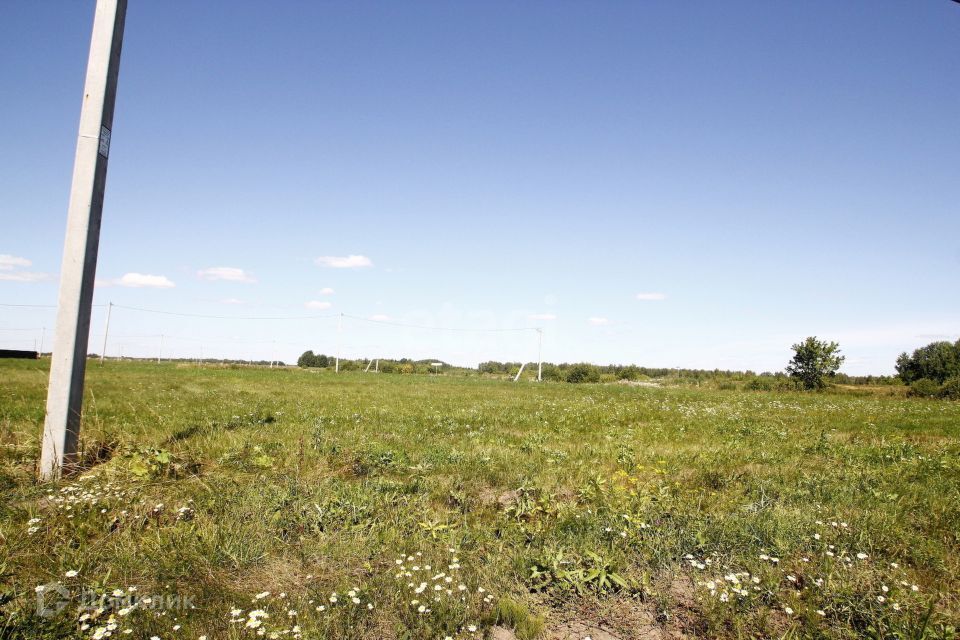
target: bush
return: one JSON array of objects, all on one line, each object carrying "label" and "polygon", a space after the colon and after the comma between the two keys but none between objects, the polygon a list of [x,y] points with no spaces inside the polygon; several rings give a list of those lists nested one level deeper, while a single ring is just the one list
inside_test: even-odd
[{"label": "bush", "polygon": [[921,378],[911,383],[909,395],[916,397],[934,398],[940,394],[940,386],[933,380],[926,378]]},{"label": "bush", "polygon": [[773,385],[772,381],[763,379],[764,378],[756,377],[746,383],[745,388],[746,390],[757,391],[770,391],[773,389]]},{"label": "bush", "polygon": [[947,379],[940,389],[939,393],[939,397],[951,400],[960,400],[960,376],[954,376]]},{"label": "bush", "polygon": [[596,366],[583,363],[577,364],[571,367],[567,374],[566,379],[567,383],[595,383],[600,381],[600,371]]},{"label": "bush", "polygon": [[617,372],[618,379],[623,380],[628,380],[632,381],[644,377],[639,367],[632,365],[626,367],[620,368]]}]

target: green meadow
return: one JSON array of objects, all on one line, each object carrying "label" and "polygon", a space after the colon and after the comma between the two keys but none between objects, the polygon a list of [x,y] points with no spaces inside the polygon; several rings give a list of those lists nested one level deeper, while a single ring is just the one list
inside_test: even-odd
[{"label": "green meadow", "polygon": [[88,367],[80,469],[57,485],[39,485],[34,474],[42,429],[48,362],[0,362],[0,638],[274,638],[503,639],[794,638],[955,638],[960,614],[960,404],[870,391],[778,392],[688,387],[514,382],[477,376],[395,375],[115,362]]}]

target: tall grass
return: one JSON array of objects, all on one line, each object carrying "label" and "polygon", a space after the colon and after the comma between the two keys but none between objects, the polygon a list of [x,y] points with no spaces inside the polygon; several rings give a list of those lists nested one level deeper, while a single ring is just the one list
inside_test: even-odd
[{"label": "tall grass", "polygon": [[[236,638],[256,637],[353,638],[480,638],[498,623],[524,638],[549,637],[570,628],[605,628],[626,639],[650,632],[708,637],[951,637],[960,615],[960,404],[883,396],[521,383],[478,379],[119,363],[89,369],[83,433],[83,473],[51,488],[33,480],[43,419],[46,373],[43,362],[3,362],[0,373],[0,637],[13,638],[129,637]],[[55,601],[57,588],[71,592],[63,610],[38,616],[37,600]],[[97,607],[80,609],[77,594],[86,591],[104,596]]]}]

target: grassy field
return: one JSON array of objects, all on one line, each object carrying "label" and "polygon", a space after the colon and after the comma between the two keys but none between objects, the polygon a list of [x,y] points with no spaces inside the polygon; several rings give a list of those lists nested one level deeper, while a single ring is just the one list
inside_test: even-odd
[{"label": "grassy field", "polygon": [[815,637],[954,638],[960,610],[960,403],[849,393],[804,394],[599,385],[535,384],[468,378],[318,373],[291,369],[227,369],[128,363],[89,367],[81,474],[51,488],[32,479],[44,414],[46,362],[1,362],[0,375],[0,637],[7,638],[476,638],[544,638]]}]

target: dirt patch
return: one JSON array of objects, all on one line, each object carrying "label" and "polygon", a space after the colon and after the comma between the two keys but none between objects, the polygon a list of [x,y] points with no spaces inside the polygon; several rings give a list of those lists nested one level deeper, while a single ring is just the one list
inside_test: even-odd
[{"label": "dirt patch", "polygon": [[670,638],[663,626],[657,620],[655,605],[627,595],[602,599],[576,603],[576,609],[572,606],[561,609],[554,607],[547,629],[546,638],[550,640],[643,640],[658,640]]},{"label": "dirt patch", "polygon": [[479,493],[479,500],[483,505],[495,507],[504,510],[516,502],[521,493],[520,490],[514,490],[503,492],[497,490],[489,487],[485,487]]},{"label": "dirt patch", "polygon": [[517,640],[517,638],[513,631],[507,628],[499,626],[492,627],[490,636],[491,640]]},{"label": "dirt patch", "polygon": [[698,628],[702,626],[702,619],[696,603],[694,582],[690,577],[682,574],[675,574],[670,581],[667,591],[669,595],[670,602],[665,622],[666,639],[676,640],[688,637],[688,633],[696,637]]},{"label": "dirt patch", "polygon": [[609,631],[601,627],[592,625],[588,623],[576,621],[570,621],[548,631],[548,637],[552,640],[626,640],[621,636],[615,635]]}]

